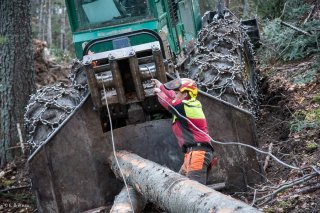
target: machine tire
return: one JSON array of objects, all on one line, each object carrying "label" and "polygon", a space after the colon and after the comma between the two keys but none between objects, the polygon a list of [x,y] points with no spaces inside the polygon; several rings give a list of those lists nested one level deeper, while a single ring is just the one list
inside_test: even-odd
[{"label": "machine tire", "polygon": [[40,89],[34,94],[31,97],[24,116],[26,126],[28,134],[28,142],[30,146],[30,151],[34,150],[39,146],[46,141],[46,140],[61,124],[73,111],[79,104],[83,98],[79,91],[72,86],[67,86],[61,83],[51,86],[44,87]]},{"label": "machine tire", "polygon": [[76,108],[88,93],[88,88],[85,73],[80,62],[76,60],[72,66],[70,76],[69,76],[71,84],[69,86],[62,83],[58,83],[54,85],[43,87],[30,97],[29,103],[28,103],[24,117],[26,128],[30,153],[47,140],[47,139],[62,123]]},{"label": "machine tire", "polygon": [[252,47],[248,36],[236,17],[229,13],[222,19],[215,19],[200,31],[198,37],[196,49],[191,56],[191,61],[186,65],[187,77],[194,79],[201,90],[220,99],[247,110],[256,115],[258,108],[258,74],[256,70]]}]

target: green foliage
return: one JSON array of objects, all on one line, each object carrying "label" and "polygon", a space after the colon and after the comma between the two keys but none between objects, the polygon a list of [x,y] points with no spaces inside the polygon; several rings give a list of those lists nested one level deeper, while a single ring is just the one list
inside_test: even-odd
[{"label": "green foliage", "polygon": [[[293,83],[302,84],[307,84],[313,82],[317,80],[317,76],[320,72],[320,55],[319,53],[314,57],[313,58],[313,62],[311,68],[298,75],[293,78]],[[313,97],[314,100],[312,101],[319,103],[320,103],[320,94],[318,94]]]},{"label": "green foliage", "polygon": [[294,120],[294,121],[290,123],[290,131],[293,132],[300,132],[305,129],[310,129],[317,128],[318,126],[315,122],[311,122],[306,120]]},{"label": "green foliage", "polygon": [[12,180],[4,179],[1,184],[7,188],[8,188],[16,181]]},{"label": "green foliage", "polygon": [[318,148],[318,144],[314,142],[310,142],[308,143],[307,144],[306,149],[309,151],[313,151],[317,149]]},{"label": "green foliage", "polygon": [[[303,25],[299,26],[297,20],[299,20],[298,16],[302,15],[303,7],[302,7],[301,11],[296,13],[296,18],[289,23],[307,32],[309,32],[313,35],[310,36],[303,34],[286,26],[283,26],[280,19],[275,19],[271,21],[268,21],[264,27],[264,31],[261,37],[262,43],[265,45],[258,51],[265,57],[263,57],[266,62],[272,60],[278,60],[280,59],[284,61],[295,60],[304,58],[310,55],[319,54],[320,52],[319,44],[320,38],[320,31],[316,31],[315,29],[319,28],[320,24],[319,20],[310,21]],[[307,75],[313,75],[312,72]],[[291,9],[294,10],[294,8]]]},{"label": "green foliage", "polygon": [[286,0],[286,2],[283,8],[283,20],[296,20],[296,21],[302,18],[305,14],[309,12],[312,6],[304,2],[306,1],[296,0]]},{"label": "green foliage", "polygon": [[312,101],[316,103],[320,103],[320,93],[315,94],[312,98]]},{"label": "green foliage", "polygon": [[[265,61],[263,62],[268,62],[271,60],[278,60],[287,61],[301,59],[311,55],[315,55],[320,54],[320,49],[319,45],[320,37],[320,31],[315,29],[319,29],[320,24],[320,20],[314,20],[308,21],[304,24],[305,19],[308,15],[311,9],[311,5],[307,4],[306,1],[296,0],[291,0],[263,1],[255,0],[258,7],[258,11],[268,11],[264,17],[272,18],[272,20],[265,20],[264,25],[263,32],[261,36],[261,40],[264,45],[260,48],[259,52]],[[315,68],[307,73],[305,73],[305,76],[300,77],[295,81],[302,83],[309,82],[314,78],[316,68]],[[311,34],[311,37],[281,24],[282,20],[302,30]],[[274,8],[275,4],[282,10]],[[266,15],[270,13],[273,16]]]},{"label": "green foliage", "polygon": [[273,19],[279,17],[281,14],[286,0],[255,0],[253,1],[257,9],[257,12],[260,17],[263,18]]},{"label": "green foliage", "polygon": [[290,123],[290,131],[293,132],[300,132],[305,129],[309,129],[318,128],[320,124],[320,108],[310,112],[304,111],[296,111],[293,116],[294,116],[294,120]]},{"label": "green foliage", "polygon": [[6,44],[6,39],[7,41],[6,37],[2,36],[0,36],[0,45],[4,44],[5,42]]},{"label": "green foliage", "polygon": [[291,202],[287,200],[285,201],[286,200],[282,200],[278,202],[278,206],[281,208],[285,209],[290,207],[291,206]]},{"label": "green foliage", "polygon": [[67,63],[71,61],[75,56],[73,53],[66,50],[66,51],[61,50],[63,49],[57,48],[52,48],[51,47],[50,52],[54,57],[56,62],[58,63],[65,62]]},{"label": "green foliage", "polygon": [[315,81],[315,76],[317,75],[317,71],[315,69],[312,69],[308,70],[301,74],[296,76],[296,77],[293,78],[293,83],[300,84],[307,84],[313,81],[314,79]]}]

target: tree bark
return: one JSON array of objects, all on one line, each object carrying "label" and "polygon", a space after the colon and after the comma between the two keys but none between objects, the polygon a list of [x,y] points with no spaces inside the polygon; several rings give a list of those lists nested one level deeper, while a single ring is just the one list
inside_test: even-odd
[{"label": "tree bark", "polygon": [[[114,203],[111,210],[110,209],[110,213],[126,213],[133,212],[138,213],[142,211],[144,208],[146,203],[143,197],[138,193],[136,191],[133,187],[129,186],[128,189],[128,191],[126,187],[124,187],[116,197],[114,201]],[[129,200],[128,192],[129,190],[130,198]],[[132,207],[131,205],[132,202]],[[133,207],[133,211],[132,210]]]},{"label": "tree bark", "polygon": [[[142,158],[134,154],[125,151],[121,151],[116,154],[122,171],[128,184],[134,187],[140,194],[166,211],[178,213],[213,212],[243,212],[247,213],[260,212],[260,211],[240,201],[213,190],[208,187],[174,172],[153,162]],[[111,167],[114,173],[120,178],[120,172],[115,159],[113,155],[109,158],[111,161]]]},{"label": "tree bark", "polygon": [[3,167],[8,161],[12,160],[16,153],[15,149],[9,149],[19,143],[19,137],[17,127],[17,123],[19,123],[21,127],[23,137],[25,137],[24,118],[25,107],[34,88],[34,79],[32,53],[31,30],[31,7],[30,0],[1,0],[0,5],[0,87],[0,167]]}]

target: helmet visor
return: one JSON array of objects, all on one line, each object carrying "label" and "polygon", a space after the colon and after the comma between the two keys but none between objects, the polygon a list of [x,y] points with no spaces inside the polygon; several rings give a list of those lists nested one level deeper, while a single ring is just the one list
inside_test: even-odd
[{"label": "helmet visor", "polygon": [[177,90],[181,87],[182,83],[181,84],[181,79],[177,79],[179,78],[175,79],[164,84],[164,87],[168,90]]}]

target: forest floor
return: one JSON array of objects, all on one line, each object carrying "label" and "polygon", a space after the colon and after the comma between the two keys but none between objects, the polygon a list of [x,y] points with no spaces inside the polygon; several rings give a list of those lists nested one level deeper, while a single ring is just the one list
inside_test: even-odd
[{"label": "forest floor", "polygon": [[[249,204],[253,203],[265,212],[320,212],[320,177],[311,175],[314,171],[310,166],[320,167],[320,83],[319,68],[316,64],[315,58],[311,58],[301,61],[268,65],[259,67],[262,78],[261,85],[263,97],[261,105],[261,114],[257,122],[257,132],[260,145],[264,150],[270,150],[273,154],[286,163],[300,168],[304,167],[304,170],[292,170],[263,155],[261,163],[265,168],[266,183],[252,187],[251,191],[236,196]],[[21,157],[8,164],[6,168],[0,171],[0,212],[37,212],[35,197],[31,191],[31,183],[26,161],[26,157]],[[35,45],[35,64],[37,75],[37,83],[38,87],[60,81],[66,82],[70,66],[59,65],[42,58],[42,52],[45,45],[39,41]]]},{"label": "forest floor", "polygon": [[266,151],[270,151],[281,160],[286,163],[304,169],[300,170],[294,170],[280,164],[274,160],[269,159],[264,156],[262,163],[265,169],[267,182],[262,185],[254,187],[250,192],[256,195],[255,202],[266,212],[320,212],[320,177],[311,166],[320,169],[320,93],[320,74],[319,59],[314,57],[299,61],[277,64],[268,65],[264,67],[260,67],[262,78],[261,86],[263,97],[261,105],[261,114],[257,123],[258,138],[261,147]]}]

